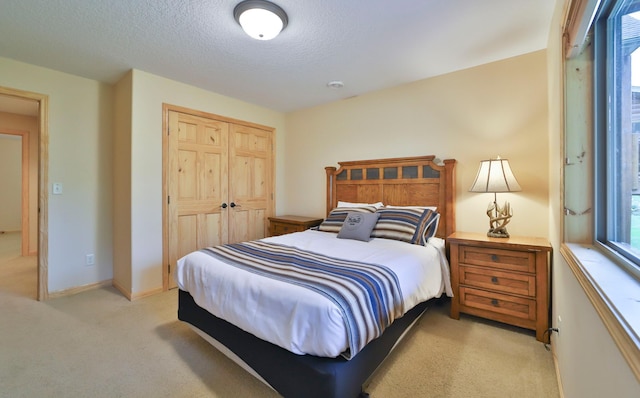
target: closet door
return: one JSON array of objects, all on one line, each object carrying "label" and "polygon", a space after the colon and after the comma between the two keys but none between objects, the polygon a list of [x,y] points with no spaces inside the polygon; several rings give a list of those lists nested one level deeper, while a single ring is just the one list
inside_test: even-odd
[{"label": "closet door", "polygon": [[[178,259],[192,251],[211,246],[227,243],[228,237],[228,148],[229,123],[173,111],[170,111],[168,117],[169,126],[168,171],[167,181],[168,201],[168,254],[172,272]],[[169,288],[177,287],[171,274],[169,281]]]},{"label": "closet door", "polygon": [[231,124],[230,128],[229,145],[229,199],[230,205],[229,242],[232,243],[263,238],[267,235],[267,217],[272,216],[273,202],[273,178],[272,173],[273,163],[272,132],[253,127],[235,124]]}]

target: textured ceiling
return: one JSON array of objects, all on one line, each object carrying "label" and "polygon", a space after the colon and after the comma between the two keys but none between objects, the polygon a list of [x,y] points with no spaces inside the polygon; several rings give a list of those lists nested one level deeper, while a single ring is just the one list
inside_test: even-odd
[{"label": "textured ceiling", "polygon": [[[410,82],[546,48],[555,0],[273,0],[288,13],[289,26],[273,41],[258,41],[247,36],[233,18],[233,9],[239,0],[4,0],[0,4],[0,56],[110,83],[116,83],[125,72],[133,68],[280,111],[287,112]],[[331,80],[343,80],[343,89],[332,89],[325,86]]]}]

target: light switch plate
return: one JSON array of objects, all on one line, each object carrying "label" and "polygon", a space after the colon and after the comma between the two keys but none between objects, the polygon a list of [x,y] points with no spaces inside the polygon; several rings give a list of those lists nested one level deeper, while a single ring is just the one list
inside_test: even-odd
[{"label": "light switch plate", "polygon": [[53,194],[55,195],[59,195],[63,193],[63,188],[61,183],[53,183]]}]

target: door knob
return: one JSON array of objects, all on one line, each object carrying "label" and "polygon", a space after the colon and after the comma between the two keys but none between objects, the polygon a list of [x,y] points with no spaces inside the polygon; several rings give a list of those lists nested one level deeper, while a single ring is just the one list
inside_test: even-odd
[{"label": "door knob", "polygon": [[220,207],[224,209],[227,208],[227,204],[226,203],[222,203]]},{"label": "door knob", "polygon": [[233,202],[231,202],[230,205],[231,208],[240,207],[241,207],[240,205],[236,204]]}]

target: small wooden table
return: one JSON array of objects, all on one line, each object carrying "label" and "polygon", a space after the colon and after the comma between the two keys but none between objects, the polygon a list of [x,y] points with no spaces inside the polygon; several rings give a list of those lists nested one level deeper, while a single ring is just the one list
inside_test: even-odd
[{"label": "small wooden table", "polygon": [[292,215],[282,215],[284,216],[270,217],[268,218],[270,222],[270,236],[276,236],[290,233],[303,231],[312,227],[319,225],[324,220],[320,218]]}]

